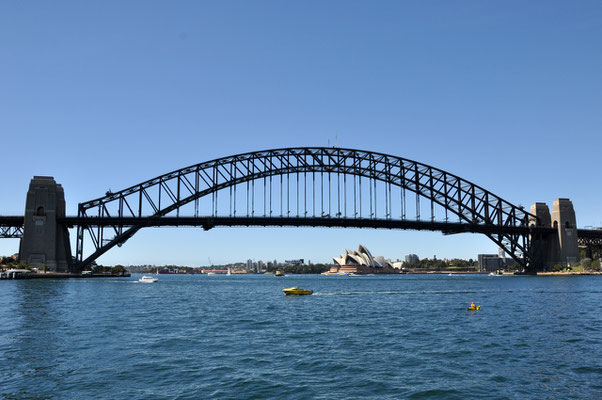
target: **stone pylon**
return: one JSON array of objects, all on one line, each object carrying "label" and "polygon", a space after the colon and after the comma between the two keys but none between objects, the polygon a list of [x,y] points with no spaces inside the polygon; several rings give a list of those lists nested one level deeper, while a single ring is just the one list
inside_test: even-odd
[{"label": "stone pylon", "polygon": [[[532,259],[535,264],[533,269],[541,271],[551,270],[555,260],[558,258],[558,239],[556,234],[537,234],[530,237],[531,245],[531,250]],[[538,217],[538,219],[530,218],[529,225],[538,227],[551,228],[551,215],[548,207],[546,203],[537,202],[532,205],[530,209],[530,213]]]},{"label": "stone pylon", "polygon": [[564,266],[579,261],[578,237],[577,232],[576,217],[572,202],[566,198],[559,198],[553,203],[552,220],[552,224],[553,228],[557,229],[558,235],[559,250],[557,263]]},{"label": "stone pylon", "polygon": [[62,186],[56,183],[53,177],[35,176],[30,183],[29,189],[27,194],[24,221],[24,229],[20,247],[19,259],[33,267],[42,268],[46,267],[49,271],[67,272],[72,259],[68,228],[57,223],[57,217],[65,217],[65,200]]},{"label": "stone pylon", "polygon": [[551,270],[554,265],[559,264],[564,267],[579,260],[579,250],[577,240],[577,232],[575,212],[572,203],[569,199],[560,198],[553,202],[553,210],[551,215],[548,206],[544,203],[534,203],[530,209],[530,213],[538,217],[538,220],[531,218],[529,224],[548,228],[554,228],[554,233],[546,234],[539,234],[531,236],[531,254],[535,264],[535,269],[540,270]]}]

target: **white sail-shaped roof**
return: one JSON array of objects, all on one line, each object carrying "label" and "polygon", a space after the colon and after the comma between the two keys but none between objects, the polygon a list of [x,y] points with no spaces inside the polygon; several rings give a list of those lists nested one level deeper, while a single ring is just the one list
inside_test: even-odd
[{"label": "white sail-shaped roof", "polygon": [[362,254],[369,264],[370,265],[374,264],[373,263],[373,258],[370,252],[364,245],[360,244],[359,243],[358,252],[358,253]]},{"label": "white sail-shaped roof", "polygon": [[345,249],[345,254],[341,254],[339,258],[333,258],[333,261],[337,264],[341,266],[346,265],[355,265],[373,267],[392,267],[391,261],[386,259],[382,256],[373,257],[368,249],[364,245],[360,244],[357,251],[350,251],[349,249]]}]

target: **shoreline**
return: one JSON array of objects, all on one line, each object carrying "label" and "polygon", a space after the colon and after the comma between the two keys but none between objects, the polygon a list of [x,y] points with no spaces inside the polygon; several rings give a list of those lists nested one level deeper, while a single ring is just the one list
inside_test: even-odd
[{"label": "shoreline", "polygon": [[3,275],[0,279],[3,280],[19,280],[42,279],[70,279],[93,278],[104,278],[127,277],[131,277],[131,273],[127,273],[122,275],[106,274],[88,274],[84,275],[80,274],[62,273],[46,272],[48,273],[37,273],[19,274],[14,277],[6,277],[3,271]]}]

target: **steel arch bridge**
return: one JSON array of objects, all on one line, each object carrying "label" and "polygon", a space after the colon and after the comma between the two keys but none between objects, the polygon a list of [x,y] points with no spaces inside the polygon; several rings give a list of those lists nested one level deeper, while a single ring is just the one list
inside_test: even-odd
[{"label": "steel arch bridge", "polygon": [[[77,217],[64,217],[61,222],[69,226],[77,226],[76,269],[81,269],[116,245],[120,246],[142,228],[152,226],[203,226],[206,230],[216,226],[303,226],[362,227],[400,229],[428,229],[449,234],[463,232],[482,233],[506,251],[517,263],[526,268],[534,268],[530,251],[530,238],[537,229],[537,217],[481,187],[449,172],[421,163],[392,155],[352,149],[316,147],[299,147],[250,152],[203,162],[162,175],[117,192],[107,192],[105,196],[79,204]],[[92,254],[85,255],[84,238],[91,241]]]}]

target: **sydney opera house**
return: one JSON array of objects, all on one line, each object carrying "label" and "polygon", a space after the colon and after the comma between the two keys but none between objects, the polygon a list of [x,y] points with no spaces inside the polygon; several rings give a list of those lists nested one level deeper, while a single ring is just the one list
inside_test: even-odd
[{"label": "sydney opera house", "polygon": [[368,249],[364,246],[360,244],[357,251],[351,251],[347,248],[345,254],[341,254],[339,258],[333,258],[334,264],[329,271],[324,273],[324,275],[362,274],[368,274],[385,273],[389,274],[394,273],[399,273],[399,269],[396,269],[390,260],[386,259],[382,256],[373,257]]}]

